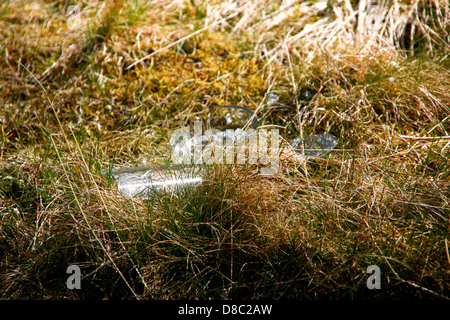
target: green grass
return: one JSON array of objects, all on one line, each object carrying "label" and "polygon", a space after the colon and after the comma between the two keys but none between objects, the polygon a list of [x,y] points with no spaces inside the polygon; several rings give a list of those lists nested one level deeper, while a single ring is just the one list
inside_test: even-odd
[{"label": "green grass", "polygon": [[[227,8],[218,1],[151,2],[106,0],[89,3],[88,23],[76,30],[68,29],[63,2],[6,1],[0,8],[0,298],[6,299],[449,299],[450,272],[449,232],[450,81],[448,41],[449,10],[447,1],[393,1],[378,7],[386,19],[372,20],[360,14],[354,2],[351,8],[329,2],[307,1],[283,8],[275,1],[245,1]],[[302,163],[282,159],[279,172],[270,176],[259,175],[255,166],[214,165],[204,168],[205,183],[176,195],[160,193],[146,200],[129,199],[118,193],[115,182],[101,171],[105,169],[162,163],[170,159],[169,137],[174,130],[194,124],[195,119],[206,120],[216,105],[235,104],[256,110],[261,125],[277,125],[286,141],[307,134],[329,133],[338,137],[338,147],[325,158]],[[74,263],[82,269],[81,290],[66,289],[67,267]],[[376,264],[381,268],[381,290],[368,290],[366,267]],[[197,34],[193,33],[236,12],[233,17]],[[277,103],[267,104],[269,92],[277,93]],[[128,66],[151,53],[156,54],[133,67]],[[395,14],[401,18],[396,26],[387,15]],[[358,34],[358,22],[364,27]]]}]

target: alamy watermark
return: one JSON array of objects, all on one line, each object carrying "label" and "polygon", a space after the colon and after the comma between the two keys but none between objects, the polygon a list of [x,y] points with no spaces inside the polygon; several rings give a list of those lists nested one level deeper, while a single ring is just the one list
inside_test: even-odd
[{"label": "alamy watermark", "polygon": [[195,121],[193,136],[187,128],[176,129],[172,134],[170,140],[172,147],[172,151],[171,160],[176,164],[258,164],[260,167],[260,174],[274,174],[278,172],[279,168],[279,164],[280,138],[278,129],[272,129],[268,130],[264,129],[250,129],[246,130],[238,129],[230,129],[223,131],[215,129],[207,129],[203,135],[202,121]]},{"label": "alamy watermark", "polygon": [[65,12],[67,19],[67,28],[73,31],[83,28],[93,21],[92,13],[95,9],[88,4],[82,8],[77,4],[71,5],[66,8]]},{"label": "alamy watermark", "polygon": [[66,273],[71,274],[67,279],[66,284],[67,288],[72,290],[73,289],[81,289],[81,271],[78,265],[69,265],[66,271]]},{"label": "alamy watermark", "polygon": [[371,265],[367,267],[366,273],[371,275],[369,277],[367,280],[366,284],[368,289],[372,290],[375,289],[381,289],[381,271],[378,265]]},{"label": "alamy watermark", "polygon": [[[369,276],[367,280],[366,285],[369,290],[381,289],[381,271],[378,265],[371,265],[367,267],[366,272]],[[66,273],[71,275],[67,279],[66,284],[67,288],[71,290],[76,289],[81,289],[81,271],[78,265],[69,265],[67,268]]]}]

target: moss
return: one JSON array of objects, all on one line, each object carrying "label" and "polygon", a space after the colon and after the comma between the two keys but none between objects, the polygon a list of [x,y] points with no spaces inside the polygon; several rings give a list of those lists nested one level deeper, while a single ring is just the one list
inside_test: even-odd
[{"label": "moss", "polygon": [[[449,154],[448,147],[449,66],[441,40],[449,36],[434,4],[420,10],[431,18],[413,20],[436,31],[413,39],[413,55],[408,56],[385,32],[362,43],[355,35],[357,2],[329,3],[323,11],[313,6],[317,1],[304,1],[283,9],[278,1],[247,1],[224,3],[217,1],[178,1],[165,5],[157,1],[101,1],[88,3],[90,22],[83,29],[69,30],[63,2],[41,1],[9,1],[0,7],[0,115],[0,238],[5,250],[0,257],[0,296],[6,298],[42,297],[80,299],[125,298],[242,299],[281,298],[298,299],[339,298],[357,299],[440,298],[449,296],[447,257]],[[213,166],[207,176],[210,183],[179,198],[166,195],[145,202],[126,200],[117,191],[114,182],[101,174],[102,169],[163,163],[170,159],[169,137],[176,128],[193,125],[194,119],[207,119],[216,105],[234,104],[257,110],[261,125],[277,125],[286,141],[302,135],[326,132],[338,136],[338,146],[327,158],[313,159],[304,164],[284,160],[277,175],[260,176],[254,167]],[[68,293],[59,275],[68,263],[80,263],[85,273],[81,294]],[[367,292],[365,270],[369,264],[379,264],[385,278],[383,291]],[[398,5],[400,15],[408,21],[408,1],[392,1],[385,5]],[[203,30],[205,26],[236,12],[235,16]],[[336,18],[340,11],[348,24],[344,28]],[[128,69],[133,62],[153,53],[151,57]],[[279,100],[268,104],[269,93],[274,93]],[[387,18],[385,31],[392,26]],[[427,140],[410,138],[425,136]]]}]

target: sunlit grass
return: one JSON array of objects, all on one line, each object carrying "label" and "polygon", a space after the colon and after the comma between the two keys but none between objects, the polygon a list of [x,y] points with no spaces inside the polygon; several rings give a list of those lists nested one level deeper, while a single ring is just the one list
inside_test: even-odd
[{"label": "sunlit grass", "polygon": [[[211,1],[105,1],[84,3],[86,23],[75,29],[68,28],[64,2],[8,1],[0,5],[0,244],[0,292],[3,299],[46,298],[93,299],[302,299],[345,298],[354,299],[449,298],[449,149],[450,94],[448,1],[399,1],[363,9],[346,0],[341,4],[319,1],[292,2],[260,1],[229,2]],[[206,119],[216,105],[235,104],[255,110],[262,125],[277,125],[286,141],[307,134],[329,133],[338,137],[338,147],[326,157],[302,163],[284,159],[277,174],[263,177],[254,166],[212,166],[204,169],[205,182],[176,196],[164,192],[146,200],[123,198],[113,180],[102,172],[111,168],[156,164],[170,160],[169,137],[174,130]],[[82,290],[66,289],[66,267],[76,263],[82,271]],[[382,273],[382,290],[367,290],[367,266],[378,265]],[[279,100],[268,105],[269,93],[275,93]]]}]

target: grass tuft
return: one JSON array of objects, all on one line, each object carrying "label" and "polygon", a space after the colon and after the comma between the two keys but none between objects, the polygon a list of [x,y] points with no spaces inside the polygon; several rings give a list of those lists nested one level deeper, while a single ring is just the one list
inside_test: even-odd
[{"label": "grass tuft", "polygon": [[[79,3],[81,24],[73,29],[69,22],[68,2],[12,0],[0,4],[0,297],[6,299],[450,299],[449,217],[450,138],[449,1],[282,1],[96,1]],[[122,197],[114,181],[101,170],[164,163],[170,160],[169,136],[179,127],[193,127],[195,120],[207,120],[217,105],[240,105],[256,112],[260,125],[276,125],[285,141],[311,134],[329,133],[338,137],[338,145],[327,157],[300,162],[283,157],[278,173],[269,176],[259,175],[257,166],[210,165],[203,168],[204,183],[177,193],[159,193],[145,200]],[[67,266],[74,264],[81,268],[81,290],[67,289]],[[381,269],[381,290],[368,290],[366,269],[373,264]]]}]

